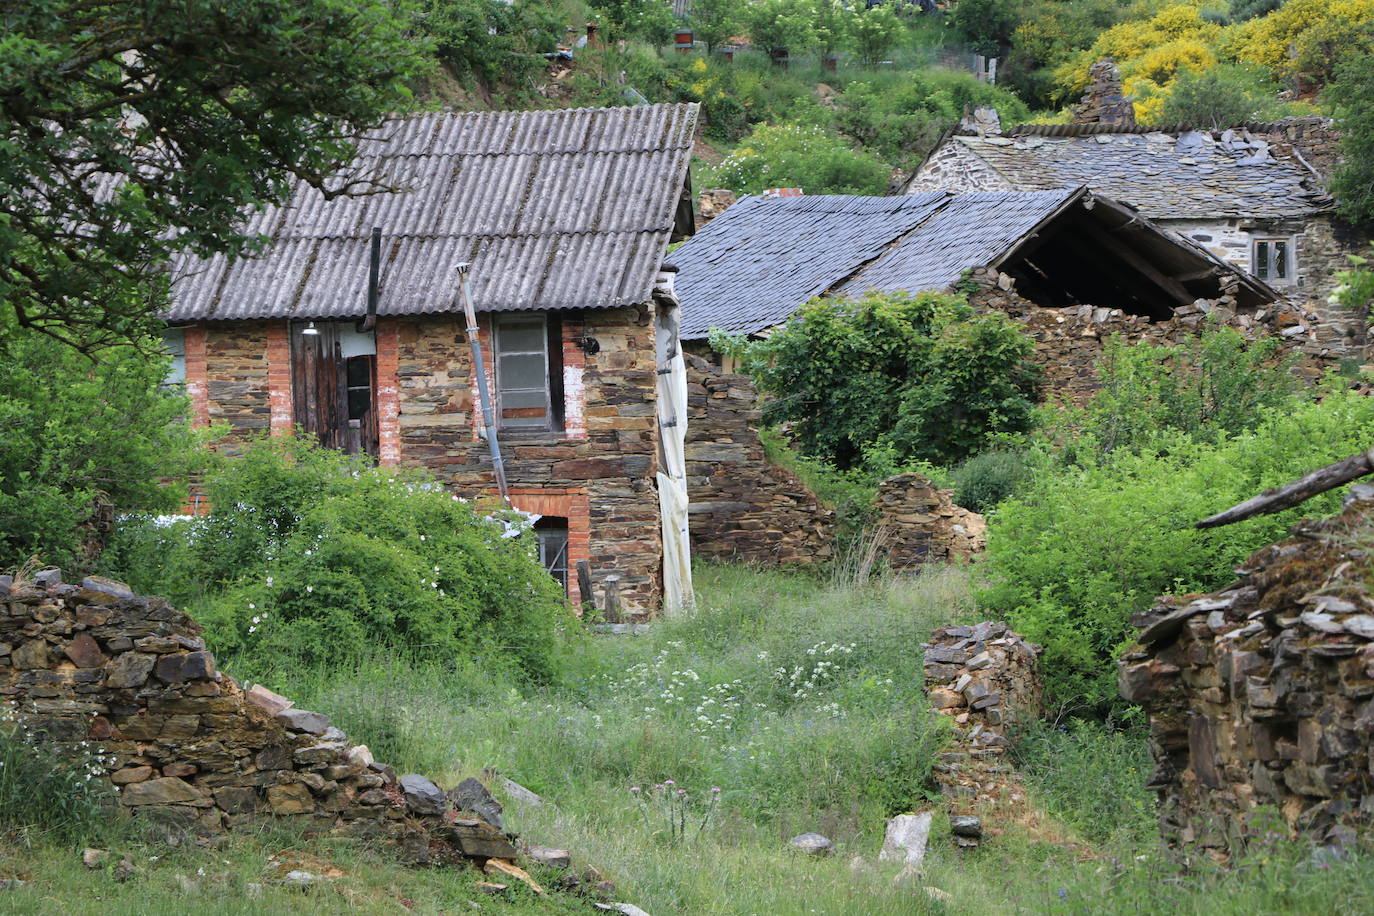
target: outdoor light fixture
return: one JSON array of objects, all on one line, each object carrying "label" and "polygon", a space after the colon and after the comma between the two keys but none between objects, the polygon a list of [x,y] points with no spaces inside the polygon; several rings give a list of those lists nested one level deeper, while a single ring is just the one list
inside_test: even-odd
[{"label": "outdoor light fixture", "polygon": [[301,334],[307,336],[317,336],[321,333],[315,326],[314,322],[310,321],[306,327],[302,329]]}]

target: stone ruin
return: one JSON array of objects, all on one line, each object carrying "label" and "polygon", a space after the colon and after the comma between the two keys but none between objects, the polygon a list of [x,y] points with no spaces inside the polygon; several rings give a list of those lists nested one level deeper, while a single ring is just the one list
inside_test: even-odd
[{"label": "stone ruin", "polygon": [[1019,792],[1024,797],[1005,758],[1010,746],[1006,733],[1016,725],[1039,718],[1043,692],[1035,663],[1042,650],[1000,622],[984,622],[973,626],[951,625],[937,629],[922,647],[925,689],[933,710],[952,719],[953,740],[934,768],[936,779],[948,800],[951,827],[958,847],[976,847],[982,838],[982,814]]},{"label": "stone ruin", "polygon": [[1084,95],[1072,110],[1072,124],[1097,123],[1122,127],[1134,127],[1136,123],[1132,99],[1123,95],[1123,85],[1120,70],[1109,57],[1098,61],[1091,66],[1089,73],[1089,83]]},{"label": "stone ruin", "polygon": [[1374,594],[1370,588],[1374,526],[1374,487],[1356,486],[1359,498],[1330,520],[1296,526],[1293,538],[1257,551],[1244,564],[1235,583],[1210,595],[1166,598],[1132,622],[1140,628],[1139,641],[1119,662],[1120,694],[1147,710],[1156,769],[1149,784],[1160,794],[1162,834],[1171,845],[1197,845],[1221,859],[1267,831],[1279,829],[1335,847],[1348,847],[1374,824]]},{"label": "stone ruin", "polygon": [[124,584],[93,576],[78,585],[62,583],[60,571],[49,569],[20,584],[0,575],[0,697],[22,722],[59,746],[92,748],[124,810],[173,830],[210,835],[271,814],[301,820],[332,832],[394,847],[407,864],[471,863],[506,876],[519,872],[514,836],[502,830],[500,805],[475,778],[446,793],[421,775],[398,775],[361,745],[355,745],[322,714],[295,708],[292,702],[257,685],[247,690],[217,667],[196,623],[161,598],[137,596]]},{"label": "stone ruin", "polygon": [[[748,376],[721,371],[699,356],[688,354],[688,429],[685,447],[693,555],[772,566],[809,565],[833,558],[838,519],[795,474],[768,461],[757,429],[763,419],[758,395]],[[873,530],[881,534],[880,551],[896,571],[914,571],[924,563],[966,561],[984,550],[986,525],[982,516],[953,504],[951,490],[937,488],[925,476],[902,473],[882,482],[875,497]]]}]

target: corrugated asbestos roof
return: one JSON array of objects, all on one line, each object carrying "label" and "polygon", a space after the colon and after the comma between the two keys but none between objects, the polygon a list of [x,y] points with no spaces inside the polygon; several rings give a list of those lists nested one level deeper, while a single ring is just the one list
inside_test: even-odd
[{"label": "corrugated asbestos roof", "polygon": [[326,318],[364,315],[371,227],[382,228],[379,315],[445,312],[456,308],[455,264],[470,261],[473,300],[480,311],[532,310],[618,306],[648,300],[673,226],[674,214],[689,160],[698,109],[693,103],[624,108],[478,113],[439,112],[396,118],[365,139],[347,175],[371,179],[396,190],[328,201],[316,190],[300,182],[285,207],[270,207],[247,218],[247,230],[271,238],[263,255],[239,260],[183,258],[173,264],[173,305],[166,316],[172,321],[283,317]]},{"label": "corrugated asbestos roof", "polygon": [[[1158,132],[1128,133],[1104,130],[1075,136],[952,137],[946,142],[957,143],[982,159],[1015,189],[1032,190],[1086,185],[1095,192],[1132,205],[1151,219],[1252,218],[1280,218],[1306,215],[1330,207],[1330,199],[1309,183],[1313,176],[1291,162],[1266,155],[1256,156],[1240,136],[1216,138],[1209,132],[1194,131],[1178,136]],[[923,190],[919,177],[910,185],[913,192]]]},{"label": "corrugated asbestos roof", "polygon": [[1050,192],[982,192],[958,195],[936,191],[897,197],[820,196],[771,199],[751,196],[732,206],[674,252],[671,260],[680,269],[674,284],[682,305],[682,339],[704,339],[712,328],[752,334],[786,321],[802,303],[831,289],[856,294],[868,289],[920,291],[945,288],[957,281],[964,270],[988,265],[1080,191],[1069,189]]}]

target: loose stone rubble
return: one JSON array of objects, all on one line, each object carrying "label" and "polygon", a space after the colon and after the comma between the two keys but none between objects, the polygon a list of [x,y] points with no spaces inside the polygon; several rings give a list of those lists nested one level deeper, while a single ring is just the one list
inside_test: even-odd
[{"label": "loose stone rubble", "polygon": [[1368,586],[1374,527],[1374,489],[1355,487],[1362,497],[1332,519],[1297,526],[1294,537],[1254,553],[1238,571],[1239,581],[1211,595],[1166,598],[1132,622],[1141,628],[1139,643],[1124,655],[1118,670],[1121,694],[1147,710],[1156,769],[1149,784],[1160,793],[1162,834],[1173,846],[1196,845],[1221,858],[1271,831],[1306,835],[1331,846],[1348,847],[1374,823],[1374,597]]},{"label": "loose stone rubble", "polygon": [[1010,796],[1023,794],[1005,757],[1010,744],[1005,734],[1012,725],[1039,717],[1043,693],[1036,667],[1037,657],[1042,650],[999,622],[983,622],[974,626],[950,625],[937,629],[923,648],[924,679],[928,698],[936,712],[952,717],[954,740],[934,768],[937,781],[948,800],[952,832],[958,847],[976,847],[982,838],[981,812]]},{"label": "loose stone rubble", "polygon": [[476,780],[465,781],[450,797],[421,775],[398,776],[361,746],[356,746],[322,714],[302,709],[259,685],[247,690],[218,669],[197,624],[162,598],[137,596],[124,584],[96,577],[65,585],[58,570],[45,570],[25,584],[0,575],[0,694],[14,716],[78,755],[94,754],[91,766],[111,782],[122,806],[135,815],[175,829],[214,834],[269,814],[308,820],[334,832],[392,846],[406,863],[428,864],[515,859],[514,838],[501,830],[499,806]]}]

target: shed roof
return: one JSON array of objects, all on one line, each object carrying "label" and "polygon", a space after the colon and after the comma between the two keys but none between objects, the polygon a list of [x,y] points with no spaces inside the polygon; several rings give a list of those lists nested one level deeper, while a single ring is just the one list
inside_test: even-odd
[{"label": "shed roof", "polygon": [[[1178,134],[1108,130],[1080,130],[1082,125],[1057,126],[1038,131],[1015,129],[1012,136],[952,136],[945,140],[980,158],[1003,179],[1009,189],[1032,190],[1087,185],[1093,191],[1130,204],[1152,219],[1273,218],[1304,216],[1331,207],[1331,200],[1313,183],[1314,175],[1290,160],[1271,156],[1266,143],[1249,138],[1248,131],[1186,131]],[[908,186],[912,192],[924,190],[919,171]]]},{"label": "shed roof", "polygon": [[275,317],[344,318],[364,315],[371,229],[380,226],[383,241],[378,314],[399,315],[445,312],[455,309],[454,265],[469,261],[473,301],[481,311],[565,309],[625,305],[648,299],[674,224],[674,215],[688,165],[697,114],[696,104],[665,104],[627,108],[475,113],[439,112],[397,117],[366,137],[346,175],[374,179],[393,191],[330,200],[300,181],[285,207],[269,207],[248,217],[245,228],[271,240],[262,255],[237,261],[183,257],[173,264],[173,301],[168,320],[227,320]]},{"label": "shed roof", "polygon": [[[1219,277],[1235,278],[1249,302],[1274,300],[1275,291],[1178,235],[1161,230],[1133,210],[1079,188],[1049,191],[949,193],[933,192],[886,198],[831,196],[780,198],[749,197],[733,205],[672,254],[679,271],[675,284],[682,306],[681,337],[688,340],[707,338],[712,328],[752,334],[784,322],[806,301],[820,294],[938,290],[951,288],[969,268],[1019,266],[1054,233],[1064,233],[1070,209],[1075,230],[1033,256],[1047,266],[1084,255],[1068,246],[1085,244],[1085,220],[1092,220],[1087,236],[1097,232],[1122,238],[1109,243],[1160,276],[1175,299],[1188,295],[1175,277],[1216,287]],[[1132,286],[1141,287],[1156,282],[1133,275]],[[1102,301],[1098,305],[1127,304]]]}]

